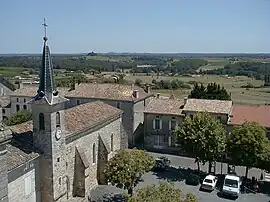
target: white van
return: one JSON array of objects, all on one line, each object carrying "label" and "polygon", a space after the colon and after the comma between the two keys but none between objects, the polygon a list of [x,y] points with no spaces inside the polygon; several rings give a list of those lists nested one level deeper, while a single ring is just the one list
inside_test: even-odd
[{"label": "white van", "polygon": [[235,175],[226,175],[225,177],[223,186],[222,191],[223,194],[226,195],[234,197],[238,198],[236,197],[238,197],[240,193],[240,189],[241,183],[240,177],[239,177]]}]

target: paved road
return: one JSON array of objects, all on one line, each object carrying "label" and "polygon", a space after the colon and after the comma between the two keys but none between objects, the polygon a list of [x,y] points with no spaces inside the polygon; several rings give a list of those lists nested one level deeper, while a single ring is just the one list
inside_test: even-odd
[{"label": "paved road", "polygon": [[[172,163],[172,168],[165,172],[154,173],[152,172],[146,173],[143,177],[143,181],[136,186],[135,190],[146,186],[152,184],[157,184],[161,181],[165,181],[174,182],[175,186],[180,188],[186,193],[190,192],[196,195],[200,202],[215,202],[230,201],[229,199],[225,199],[219,196],[218,191],[216,190],[210,193],[201,191],[199,191],[199,186],[192,186],[186,185],[184,181],[186,176],[184,170],[179,170],[178,168],[179,166],[183,167],[187,167],[196,169],[198,165],[194,163],[194,159],[191,158],[181,157],[170,155],[165,155],[170,159]],[[107,201],[109,202],[115,201],[122,202],[120,194],[124,192],[120,189],[116,188],[112,186],[100,186],[92,192],[94,201],[99,202]],[[270,198],[269,196],[262,194],[241,194],[236,201],[251,202],[269,202]],[[255,169],[250,170],[250,174],[254,176],[257,175],[259,178],[261,171]],[[245,174],[245,168],[240,167],[235,169],[238,174]],[[209,165],[204,165],[206,166],[202,166],[202,170],[207,171]],[[160,156],[162,154],[153,153],[149,153],[155,157]],[[223,173],[227,171],[227,165],[225,165],[223,169]],[[221,169],[221,165],[219,164],[216,166],[218,167],[217,172]],[[114,199],[108,199],[112,197]]]},{"label": "paved road", "polygon": [[[163,154],[148,152],[150,154],[156,158],[156,157],[163,156],[167,156],[171,161],[172,166],[179,167],[179,166],[188,168],[197,169],[197,163],[194,163],[195,159],[186,157],[179,157],[181,156]],[[216,162],[216,174],[226,174],[227,172],[227,164],[225,163]],[[248,177],[250,178],[253,176],[258,179],[260,178],[262,171],[259,169],[254,168],[250,169],[248,173]],[[236,169],[236,173],[241,176],[244,176],[245,174],[245,167],[237,166]],[[203,166],[201,163],[201,170],[207,172],[208,172],[208,163],[207,163]]]}]

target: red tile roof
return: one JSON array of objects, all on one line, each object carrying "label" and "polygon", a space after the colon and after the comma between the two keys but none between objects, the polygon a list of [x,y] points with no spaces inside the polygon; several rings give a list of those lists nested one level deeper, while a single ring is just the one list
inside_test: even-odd
[{"label": "red tile roof", "polygon": [[269,127],[270,129],[270,106],[243,106],[237,105],[232,107],[232,114],[233,116],[231,120],[231,124],[236,125],[240,125],[244,123],[246,121],[252,121],[257,122],[261,125],[265,127]]}]

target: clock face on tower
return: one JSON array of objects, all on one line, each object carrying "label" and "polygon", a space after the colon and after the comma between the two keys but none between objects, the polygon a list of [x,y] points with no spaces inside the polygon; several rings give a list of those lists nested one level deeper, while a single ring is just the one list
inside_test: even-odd
[{"label": "clock face on tower", "polygon": [[61,131],[62,130],[58,129],[55,134],[56,140],[59,140],[61,137]]}]

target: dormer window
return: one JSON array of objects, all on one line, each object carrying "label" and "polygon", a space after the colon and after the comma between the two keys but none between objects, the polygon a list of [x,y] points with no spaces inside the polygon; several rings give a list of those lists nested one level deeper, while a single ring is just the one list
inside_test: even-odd
[{"label": "dormer window", "polygon": [[45,114],[41,113],[39,115],[39,130],[45,130],[45,120],[44,115]]},{"label": "dormer window", "polygon": [[58,112],[56,112],[56,127],[59,128],[60,126],[60,113]]}]

